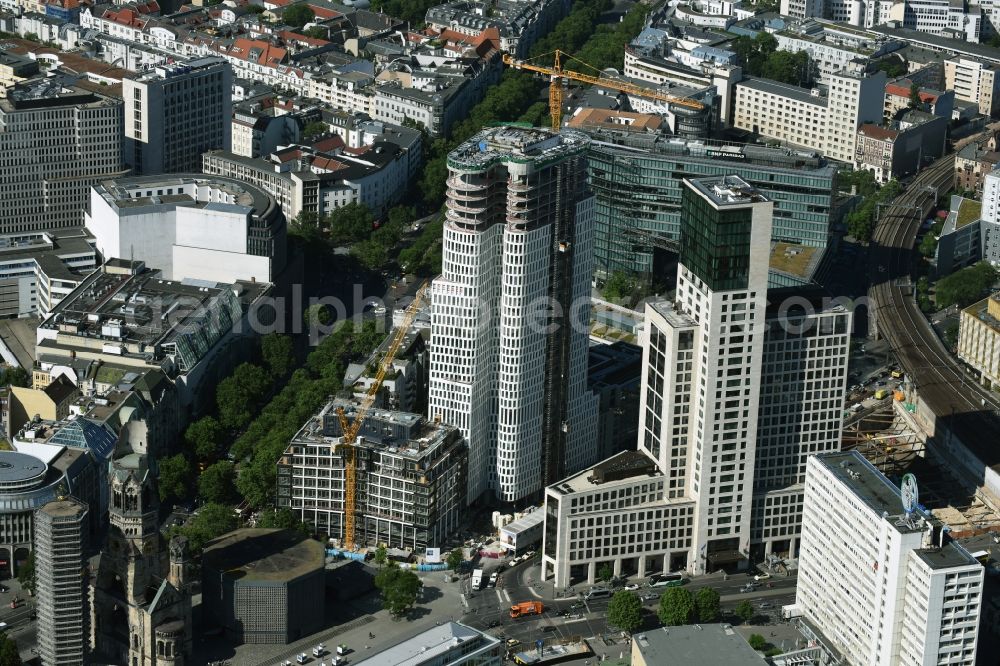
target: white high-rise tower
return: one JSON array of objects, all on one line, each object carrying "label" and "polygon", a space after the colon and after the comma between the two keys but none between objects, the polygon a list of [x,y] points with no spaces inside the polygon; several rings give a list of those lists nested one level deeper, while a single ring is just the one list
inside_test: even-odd
[{"label": "white high-rise tower", "polygon": [[586,388],[590,280],[592,272],[593,199],[586,186],[585,155],[589,140],[584,134],[500,126],[480,132],[449,154],[448,200],[443,242],[443,269],[432,288],[432,334],[429,407],[430,417],[459,427],[469,445],[468,497],[470,502],[492,490],[500,501],[516,502],[592,462],[596,429],[596,399]]}]

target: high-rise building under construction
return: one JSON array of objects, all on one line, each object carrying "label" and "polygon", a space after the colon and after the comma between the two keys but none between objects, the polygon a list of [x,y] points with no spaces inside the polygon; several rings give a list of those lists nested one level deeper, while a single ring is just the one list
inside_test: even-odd
[{"label": "high-rise building under construction", "polygon": [[434,282],[432,290],[432,331],[429,416],[460,428],[469,445],[468,496],[470,501],[491,490],[501,502],[515,502],[540,493],[543,487],[590,463],[596,431],[596,401],[586,388],[587,354],[593,250],[593,198],[586,183],[586,151],[590,140],[582,133],[506,126],[485,129],[450,153],[442,273]]}]

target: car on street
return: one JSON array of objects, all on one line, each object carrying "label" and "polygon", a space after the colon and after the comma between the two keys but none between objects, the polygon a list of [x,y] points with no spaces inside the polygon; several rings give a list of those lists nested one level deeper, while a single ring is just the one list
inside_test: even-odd
[{"label": "car on street", "polygon": [[542,633],[543,632],[547,632],[545,633],[556,631],[557,627],[553,625],[546,625],[541,628]]},{"label": "car on street", "polygon": [[639,589],[640,586],[636,583],[631,583],[624,586],[624,590],[630,591],[634,591]]},{"label": "car on street", "polygon": [[766,580],[771,578],[770,574],[765,572],[757,575],[754,578],[755,581],[761,581]]},{"label": "car on street", "polygon": [[492,619],[488,624],[488,628],[494,628],[500,626],[501,622],[497,619]]}]

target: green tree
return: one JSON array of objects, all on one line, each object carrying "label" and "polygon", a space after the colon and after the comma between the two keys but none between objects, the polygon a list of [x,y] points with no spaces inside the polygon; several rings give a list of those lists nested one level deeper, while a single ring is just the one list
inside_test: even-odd
[{"label": "green tree", "polygon": [[[330,128],[326,123],[321,121],[312,121],[305,125],[302,131],[302,137],[306,142],[311,141],[330,132]],[[316,213],[310,213],[311,215],[316,216]],[[304,212],[299,214],[302,215]]]},{"label": "green tree", "polygon": [[19,366],[9,365],[5,365],[0,371],[0,385],[5,386],[30,387],[32,379],[31,375],[23,368]]},{"label": "green tree", "polygon": [[388,555],[386,547],[380,543],[374,552],[373,561],[380,569],[388,563]]},{"label": "green tree", "polygon": [[663,625],[674,626],[688,624],[694,620],[696,610],[694,598],[686,588],[680,587],[669,587],[660,598],[657,614]]},{"label": "green tree", "polygon": [[288,375],[294,368],[295,360],[293,342],[290,336],[272,333],[263,337],[261,343],[262,359],[273,377],[282,378]]},{"label": "green tree", "polygon": [[963,269],[939,280],[935,286],[935,300],[937,308],[942,309],[956,304],[960,307],[964,307],[973,303],[983,297],[997,280],[998,273],[988,262],[982,261],[974,265]]},{"label": "green tree", "polygon": [[244,362],[236,368],[231,376],[221,381],[217,387],[216,396],[219,418],[222,424],[231,429],[241,429],[246,426],[258,408],[270,386],[270,380],[265,370],[259,366]]},{"label": "green tree", "polygon": [[749,621],[754,615],[754,610],[750,602],[746,600],[742,600],[734,609],[734,614],[745,623]]},{"label": "green tree", "polygon": [[294,512],[286,508],[275,510],[270,510],[262,511],[257,518],[255,526],[259,528],[271,528],[290,529],[308,537],[310,533],[309,527],[298,518]]},{"label": "green tree", "polygon": [[158,461],[159,476],[158,481],[158,489],[161,502],[165,502],[172,499],[177,500],[187,497],[190,493],[193,470],[191,463],[183,454],[178,454]]},{"label": "green tree", "polygon": [[612,301],[618,301],[633,297],[636,286],[635,280],[623,271],[614,271],[609,277],[604,286],[604,297]]},{"label": "green tree", "polygon": [[404,570],[392,563],[380,570],[375,579],[375,586],[381,591],[383,607],[394,617],[400,617],[413,607],[423,584],[419,577],[410,570]]},{"label": "green tree", "polygon": [[914,109],[920,107],[922,103],[920,96],[920,86],[916,83],[912,83],[909,92],[909,100],[908,104],[909,108]]},{"label": "green tree", "polygon": [[235,504],[240,500],[235,485],[236,477],[235,466],[227,461],[219,461],[205,469],[198,478],[198,491],[201,498],[208,502],[223,504]]},{"label": "green tree", "polygon": [[930,258],[930,257],[934,257],[936,252],[938,241],[934,234],[928,232],[923,238],[919,246],[919,250],[922,256]]},{"label": "green tree", "polygon": [[695,601],[697,608],[698,620],[703,623],[712,623],[718,621],[720,614],[720,595],[718,591],[710,587],[704,587],[699,589],[695,595]]},{"label": "green tree", "polygon": [[190,546],[193,551],[200,551],[206,543],[233,530],[238,526],[235,514],[232,507],[214,503],[207,503],[200,508],[197,514],[185,525],[174,530],[188,538]]},{"label": "green tree", "polygon": [[334,210],[328,218],[331,240],[338,244],[352,243],[367,238],[372,232],[374,218],[370,210],[364,204],[356,203],[351,203]]},{"label": "green tree", "polygon": [[749,636],[748,641],[749,645],[754,649],[759,651],[764,650],[767,645],[767,641],[762,635],[754,633]]},{"label": "green tree", "polygon": [[36,577],[35,572],[35,558],[33,550],[24,561],[20,565],[18,569],[17,578],[23,588],[34,594],[35,590]]},{"label": "green tree", "polygon": [[314,11],[305,3],[292,5],[282,15],[283,22],[290,26],[300,28],[312,21],[315,17]]},{"label": "green tree", "polygon": [[355,257],[362,265],[371,270],[376,270],[385,265],[388,260],[388,250],[384,245],[374,240],[364,240],[354,244],[351,248],[351,255]]},{"label": "green tree", "polygon": [[959,323],[956,321],[950,321],[942,334],[942,339],[946,347],[952,350],[956,348],[958,340],[959,328]]},{"label": "green tree", "polygon": [[22,662],[17,645],[16,640],[6,635],[6,633],[0,633],[0,666],[21,666]]},{"label": "green tree", "polygon": [[457,547],[448,554],[446,561],[448,568],[452,570],[457,570],[465,560],[463,550]]},{"label": "green tree", "polygon": [[265,9],[262,5],[248,4],[244,6],[248,14],[259,14],[264,13]]},{"label": "green tree", "polygon": [[900,58],[894,56],[890,56],[878,62],[878,68],[886,73],[889,78],[896,78],[905,75],[907,72],[907,68]]},{"label": "green tree", "polygon": [[205,416],[189,425],[184,434],[184,439],[189,451],[199,460],[210,460],[217,455],[224,441],[226,433],[222,425],[213,416]]},{"label": "green tree", "polygon": [[325,304],[318,303],[308,307],[303,316],[304,322],[307,327],[313,327],[319,325],[325,326],[329,324],[333,321],[333,315],[329,309]]},{"label": "green tree", "polygon": [[607,609],[608,623],[630,634],[642,625],[642,603],[638,596],[633,592],[625,590],[619,590],[612,597]]},{"label": "green tree", "polygon": [[614,576],[613,569],[610,564],[604,563],[598,568],[597,573],[597,578],[599,581],[606,582],[611,580]]}]

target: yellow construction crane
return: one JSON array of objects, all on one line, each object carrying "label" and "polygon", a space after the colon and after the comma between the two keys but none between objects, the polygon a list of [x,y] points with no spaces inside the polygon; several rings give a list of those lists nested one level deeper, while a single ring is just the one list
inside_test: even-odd
[{"label": "yellow construction crane", "polygon": [[413,301],[406,310],[403,320],[398,327],[378,368],[374,381],[367,391],[355,413],[353,422],[349,422],[343,408],[338,406],[336,410],[342,430],[341,442],[337,446],[343,453],[345,469],[345,495],[343,533],[343,545],[346,550],[352,549],[354,545],[356,508],[356,450],[354,445],[358,433],[392,363],[423,301],[428,286],[426,282],[417,290]]},{"label": "yellow construction crane", "polygon": [[[549,106],[553,129],[558,130],[561,126],[562,104],[563,99],[562,78],[613,89],[629,94],[666,102],[692,109],[699,110],[705,108],[702,103],[694,99],[679,97],[622,80],[606,77],[603,72],[563,51],[557,50],[550,54],[539,55],[535,60],[554,54],[554,63],[552,67],[534,64],[530,62],[515,59],[509,54],[503,53],[503,63],[515,68],[547,75],[551,77],[549,89]],[[564,69],[562,64],[564,58],[571,59],[598,72],[597,76]]]}]

